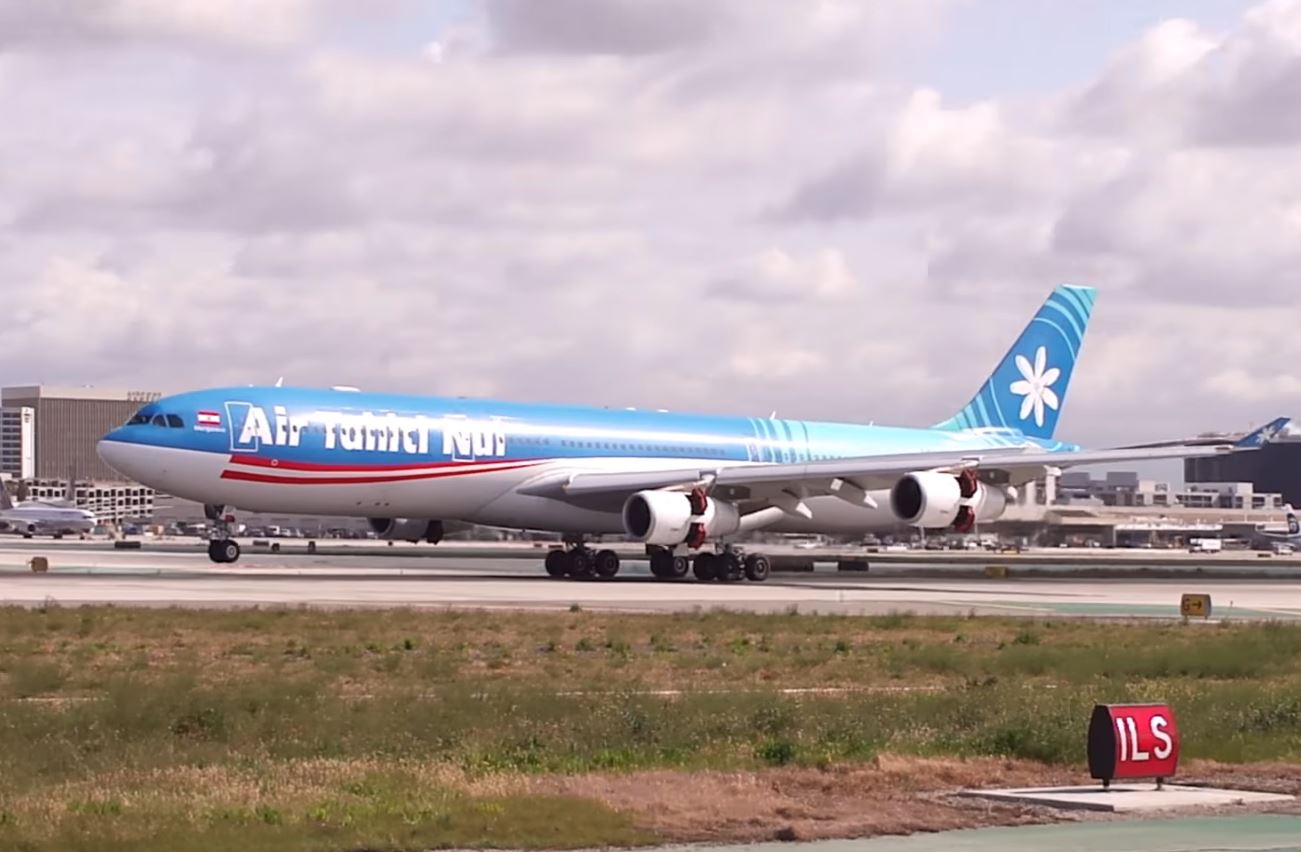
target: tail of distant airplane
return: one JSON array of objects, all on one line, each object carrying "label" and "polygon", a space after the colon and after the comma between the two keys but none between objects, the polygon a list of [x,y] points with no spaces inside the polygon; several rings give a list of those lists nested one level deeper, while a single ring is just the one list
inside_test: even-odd
[{"label": "tail of distant airplane", "polygon": [[1062,285],[1055,288],[973,399],[956,415],[936,425],[939,429],[960,430],[996,427],[1017,429],[1031,437],[1049,439],[1053,436],[1096,297],[1096,289],[1089,287]]}]

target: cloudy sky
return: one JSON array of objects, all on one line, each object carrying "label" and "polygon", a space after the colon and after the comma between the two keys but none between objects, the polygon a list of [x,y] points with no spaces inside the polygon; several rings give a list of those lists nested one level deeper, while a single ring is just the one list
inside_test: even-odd
[{"label": "cloudy sky", "polygon": [[353,384],[363,388],[916,424],[943,419],[967,400],[1053,284],[1092,284],[1102,291],[1058,434],[1095,444],[1247,426],[1301,406],[1301,0],[1059,3],[1046,0],[807,0],[430,0],[0,0],[0,291],[0,382],[93,384],[171,390],[225,383]]}]

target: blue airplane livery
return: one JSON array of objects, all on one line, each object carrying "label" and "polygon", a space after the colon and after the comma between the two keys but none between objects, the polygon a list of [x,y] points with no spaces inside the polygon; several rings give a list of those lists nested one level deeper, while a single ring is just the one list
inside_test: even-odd
[{"label": "blue airplane livery", "polygon": [[381,538],[439,542],[446,521],[561,533],[567,545],[547,554],[545,570],[555,577],[612,577],[620,570],[617,552],[588,548],[587,536],[618,535],[645,544],[656,578],[766,579],[770,566],[765,554],[745,551],[738,540],[751,531],[852,534],[903,527],[964,531],[1000,516],[1021,486],[1055,468],[1094,463],[1200,456],[1255,448],[1278,430],[1281,419],[1236,445],[1166,445],[1089,451],[1053,438],[1096,297],[1092,287],[1059,286],[1047,298],[968,405],[929,429],[724,416],[365,393],[349,388],[232,387],[183,393],[149,403],[97,445],[102,460],[126,476],[161,491],[203,503],[213,524],[208,554],[215,563],[234,562],[241,552],[230,532],[234,510],[364,517]]}]

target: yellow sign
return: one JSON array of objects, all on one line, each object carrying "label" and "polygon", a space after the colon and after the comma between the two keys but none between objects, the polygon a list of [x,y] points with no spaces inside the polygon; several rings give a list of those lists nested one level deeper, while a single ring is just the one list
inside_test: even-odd
[{"label": "yellow sign", "polygon": [[1211,613],[1211,599],[1209,594],[1186,594],[1182,594],[1180,609],[1183,617],[1193,617],[1208,618]]}]

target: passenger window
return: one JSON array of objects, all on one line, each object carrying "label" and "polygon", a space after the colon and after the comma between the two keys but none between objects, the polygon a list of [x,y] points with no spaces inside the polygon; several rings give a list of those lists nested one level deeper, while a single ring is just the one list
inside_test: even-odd
[{"label": "passenger window", "polygon": [[168,426],[172,428],[183,428],[183,421],[178,415],[172,414],[168,414],[166,417]]}]

